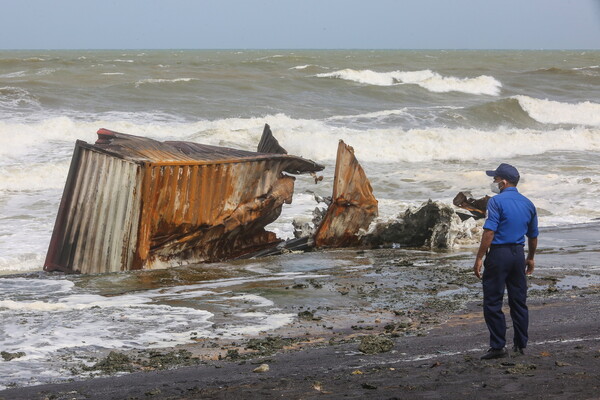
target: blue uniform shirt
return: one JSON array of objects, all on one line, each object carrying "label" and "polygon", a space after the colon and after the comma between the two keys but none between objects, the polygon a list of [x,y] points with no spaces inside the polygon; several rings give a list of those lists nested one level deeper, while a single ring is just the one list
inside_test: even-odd
[{"label": "blue uniform shirt", "polygon": [[524,244],[525,241],[524,236],[535,239],[538,235],[538,224],[536,208],[532,202],[524,196],[518,192],[517,187],[507,187],[499,194],[493,197],[488,201],[487,208],[487,218],[483,228],[491,230],[495,232],[494,238],[491,244]]}]

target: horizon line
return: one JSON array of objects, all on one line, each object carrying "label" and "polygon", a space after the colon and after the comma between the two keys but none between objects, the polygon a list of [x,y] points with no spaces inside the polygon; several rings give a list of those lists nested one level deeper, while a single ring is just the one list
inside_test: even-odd
[{"label": "horizon line", "polygon": [[261,48],[255,47],[241,48],[194,48],[190,47],[156,48],[131,47],[117,48],[97,48],[0,48],[0,51],[122,51],[126,50],[147,51],[173,50],[186,51],[284,51],[600,51],[600,48],[388,48],[384,47],[380,48],[354,48],[350,47],[346,48],[312,48],[308,47],[294,48]]}]

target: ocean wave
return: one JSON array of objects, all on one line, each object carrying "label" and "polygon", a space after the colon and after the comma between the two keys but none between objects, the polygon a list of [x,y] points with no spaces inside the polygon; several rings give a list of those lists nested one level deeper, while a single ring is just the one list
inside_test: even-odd
[{"label": "ocean wave", "polygon": [[[341,125],[334,120],[298,119],[282,114],[276,114],[252,118],[233,118],[182,123],[164,122],[132,122],[132,119],[118,120],[79,121],[64,117],[54,118],[32,124],[13,124],[0,121],[0,156],[23,163],[23,155],[35,148],[35,154],[45,151],[54,151],[52,146],[61,146],[63,153],[70,151],[75,140],[81,139],[93,144],[96,139],[96,131],[102,127],[131,134],[149,137],[160,140],[183,140],[255,151],[265,123],[270,124],[277,139],[290,153],[319,161],[334,160],[339,138],[355,147],[358,159],[373,162],[419,161],[438,160],[465,160],[493,158],[499,153],[509,156],[538,154],[558,150],[600,150],[600,135],[598,129],[581,126],[568,129],[543,130],[530,128],[456,128],[440,127],[405,129],[395,127],[357,129],[347,124]],[[388,110],[342,118],[384,117],[404,110]],[[61,165],[59,169],[63,174],[65,165]]]},{"label": "ocean wave", "polygon": [[327,135],[317,132],[305,132],[301,135],[294,136],[283,133],[277,136],[280,143],[292,154],[299,154],[318,161],[334,160],[338,139],[342,139],[355,148],[357,158],[362,161],[378,163],[391,163],[400,161],[415,162],[424,162],[436,160],[463,160],[468,161],[494,158],[501,154],[506,157],[541,154],[550,151],[564,150],[585,151],[600,151],[600,135],[597,129],[565,129],[550,131],[542,131],[530,129],[517,129],[501,128],[492,130],[433,128],[431,129],[412,129],[408,130],[388,129],[356,132],[348,129],[341,129],[335,134]]},{"label": "ocean wave", "polygon": [[291,70],[303,70],[310,67],[311,67],[315,66],[311,64],[307,64],[305,65],[301,65],[289,68]]},{"label": "ocean wave", "polygon": [[60,189],[64,186],[64,180],[68,172],[69,166],[69,161],[65,161],[55,162],[24,164],[0,167],[0,192],[12,192],[37,190]]},{"label": "ocean wave", "polygon": [[377,72],[370,70],[364,70],[344,69],[337,71],[317,74],[316,77],[325,78],[335,78],[369,85],[382,86],[393,86],[403,84],[414,84],[432,92],[439,93],[453,92],[453,91],[471,94],[486,95],[491,95],[495,96],[499,95],[502,84],[492,76],[483,75],[473,78],[461,78],[450,76],[446,77],[430,70],[410,71]]},{"label": "ocean wave", "polygon": [[24,107],[33,106],[37,108],[40,107],[40,103],[37,97],[33,95],[28,91],[22,88],[9,86],[0,87],[0,108],[5,108],[11,110],[15,110]]},{"label": "ocean wave", "polygon": [[289,70],[321,70],[325,69],[326,70],[330,68],[326,67],[325,67],[313,64],[306,64],[304,65],[300,65],[289,68]]},{"label": "ocean wave", "polygon": [[145,84],[152,84],[169,83],[188,82],[192,81],[196,81],[199,79],[193,78],[178,78],[170,79],[152,78],[148,78],[150,79],[146,79],[140,80],[135,83],[135,87],[137,88]]},{"label": "ocean wave", "polygon": [[545,74],[570,76],[600,76],[600,72],[598,69],[600,66],[596,65],[581,67],[565,68],[553,67],[545,68],[541,68],[530,72],[536,74]]},{"label": "ocean wave", "polygon": [[594,126],[600,126],[600,104],[587,101],[578,103],[564,103],[545,99],[543,100],[521,95],[513,96],[519,103],[522,108],[534,119],[539,122],[549,124],[568,124]]},{"label": "ocean wave", "polygon": [[600,69],[600,65],[592,65],[594,66],[580,67],[572,68],[572,70],[576,70],[577,71],[581,70],[594,69]]},{"label": "ocean wave", "polygon": [[0,75],[0,78],[4,79],[8,79],[13,78],[22,77],[26,75],[27,71],[15,71],[17,72],[8,73]]},{"label": "ocean wave", "polygon": [[378,119],[385,118],[391,116],[406,115],[408,108],[405,107],[401,109],[395,110],[389,110],[377,111],[368,113],[353,115],[343,115],[328,117],[327,120],[332,121],[344,120],[348,120],[353,121],[361,119]]}]

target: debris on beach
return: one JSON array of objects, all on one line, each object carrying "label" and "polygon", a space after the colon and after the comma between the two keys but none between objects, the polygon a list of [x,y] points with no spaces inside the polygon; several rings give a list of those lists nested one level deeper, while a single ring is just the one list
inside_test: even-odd
[{"label": "debris on beach", "polygon": [[133,372],[134,368],[131,358],[126,354],[115,351],[111,351],[106,357],[92,365],[88,367],[84,367],[84,370],[89,371],[100,371],[105,374],[113,374],[119,372]]},{"label": "debris on beach", "polygon": [[26,355],[24,352],[13,352],[1,351],[0,354],[4,361],[11,361],[11,360],[23,357]]},{"label": "debris on beach", "polygon": [[368,234],[363,237],[363,242],[373,247],[378,246],[390,246],[394,244],[406,247],[424,247],[434,249],[446,249],[451,248],[454,240],[453,224],[456,214],[453,208],[440,202],[434,202],[430,200],[416,210],[408,209],[394,220],[377,223]]},{"label": "debris on beach", "polygon": [[260,366],[254,369],[253,368],[253,372],[258,373],[264,373],[269,371],[270,369],[269,365],[267,364],[261,364]]},{"label": "debris on beach", "polygon": [[255,355],[256,354],[264,356],[266,355],[270,355],[283,348],[292,345],[299,340],[292,338],[283,338],[279,336],[269,336],[264,338],[255,338],[249,339],[245,347],[247,349],[256,351]]},{"label": "debris on beach", "polygon": [[378,214],[378,202],[375,198],[369,181],[354,154],[354,149],[340,140],[337,153],[334,180],[332,201],[314,236],[315,245],[319,248],[328,247],[346,247],[358,245],[359,241],[357,234],[360,230],[366,231],[373,220]]},{"label": "debris on beach", "polygon": [[459,192],[453,200],[453,204],[458,207],[462,208],[470,212],[470,214],[461,213],[457,213],[462,220],[470,218],[478,219],[485,218],[486,214],[487,206],[490,196],[485,196],[479,199],[474,199],[470,192]]},{"label": "debris on beach", "polygon": [[369,335],[361,338],[361,342],[359,346],[360,351],[366,354],[374,354],[386,352],[390,351],[394,346],[394,342],[390,339],[386,337],[382,336],[374,335]]},{"label": "debris on beach", "polygon": [[287,174],[315,173],[325,167],[310,160],[282,153],[269,134],[264,134],[259,149],[278,153],[253,152],[188,142],[160,142],[152,139],[99,129],[96,144],[77,141],[44,267],[46,271],[97,273],[127,270],[162,268],[186,263],[209,262],[231,259],[273,246],[281,242],[273,232],[266,231],[264,227],[279,217],[283,203],[291,203],[295,178]]},{"label": "debris on beach", "polygon": [[[455,230],[459,216],[451,206],[429,200],[416,210],[410,209],[394,220],[372,223],[378,215],[378,203],[366,174],[355,156],[353,148],[340,140],[338,146],[332,197],[314,196],[317,202],[327,207],[316,207],[311,221],[294,221],[294,239],[284,241],[264,228],[280,216],[283,204],[292,203],[295,178],[290,175],[311,174],[317,183],[324,178],[315,175],[325,167],[313,161],[289,154],[279,143],[266,123],[256,152],[178,141],[161,141],[102,129],[97,132],[98,138],[94,145],[77,140],[43,270],[71,273],[98,273],[163,268],[187,264],[266,256],[290,252],[343,247],[422,247],[434,249],[450,249],[459,235]],[[469,210],[475,219],[485,199],[475,200],[462,191],[455,199],[455,205]]]}]

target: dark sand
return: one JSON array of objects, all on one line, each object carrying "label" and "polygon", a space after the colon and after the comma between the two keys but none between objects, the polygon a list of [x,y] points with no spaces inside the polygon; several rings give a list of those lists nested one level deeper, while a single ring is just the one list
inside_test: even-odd
[{"label": "dark sand", "polygon": [[[118,377],[99,378],[78,382],[13,389],[0,392],[0,399],[128,399],[277,398],[310,399],[315,398],[440,399],[515,398],[546,399],[600,399],[600,293],[588,289],[587,293],[569,294],[546,300],[537,299],[530,302],[532,339],[525,355],[490,361],[482,361],[478,358],[486,349],[487,334],[478,304],[471,304],[466,309],[452,315],[449,320],[431,328],[427,335],[392,338],[394,346],[390,352],[368,355],[358,351],[359,341],[319,346],[304,344],[300,349],[284,350],[270,356],[254,357],[241,361],[211,361],[201,365],[161,371],[141,372]],[[264,362],[270,366],[269,372],[259,373],[252,371]]]},{"label": "dark sand", "polygon": [[[220,339],[198,339],[195,343],[154,353],[143,351],[119,353],[104,372],[92,372],[93,379],[64,383],[0,390],[0,399],[197,399],[201,398],[254,399],[274,398],[473,399],[505,398],[552,399],[600,399],[600,270],[597,266],[599,223],[586,229],[545,231],[546,243],[560,243],[540,248],[537,271],[530,279],[530,343],[525,355],[483,362],[478,358],[487,350],[488,334],[482,317],[480,282],[471,273],[472,253],[436,253],[405,250],[347,251],[324,254],[291,255],[324,262],[324,257],[352,259],[353,268],[329,269],[326,275],[290,286],[272,281],[253,287],[257,294],[266,295],[285,311],[299,314],[296,322],[260,336],[258,343],[244,337],[236,341]],[[366,354],[358,350],[363,337],[383,338],[382,353]],[[215,324],[226,323],[227,315],[215,313]],[[268,372],[252,372],[262,364],[269,364]],[[512,339],[512,325],[507,313],[509,346]],[[87,374],[79,370],[73,376],[79,379]]]}]

